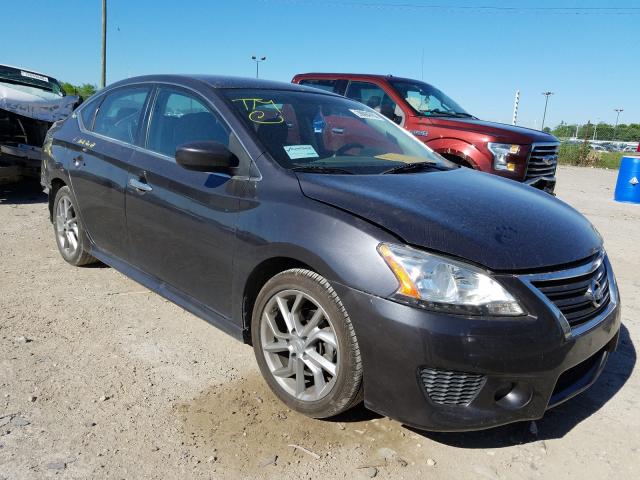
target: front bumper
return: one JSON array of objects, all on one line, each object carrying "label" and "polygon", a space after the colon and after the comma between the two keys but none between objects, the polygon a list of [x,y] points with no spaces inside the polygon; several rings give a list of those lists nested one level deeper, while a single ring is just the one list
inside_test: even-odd
[{"label": "front bumper", "polygon": [[538,177],[525,180],[522,182],[535,188],[542,190],[550,194],[554,194],[556,184],[556,180],[555,176],[551,177]]},{"label": "front bumper", "polygon": [[[514,318],[505,317],[492,319],[455,316],[423,310],[364,293],[339,284],[333,285],[353,320],[364,365],[364,397],[367,408],[416,428],[435,431],[466,431],[483,429],[514,422],[541,418],[547,409],[559,404],[587,388],[594,382],[604,367],[608,354],[616,349],[620,322],[620,307],[615,280],[611,274],[613,294],[610,306],[598,319],[573,332],[557,316],[539,295],[535,295],[525,283],[513,277],[508,288],[517,294],[527,311],[536,314]],[[425,378],[429,371],[445,372],[445,375],[463,371],[466,377],[481,377],[480,387],[466,405],[454,405],[435,402],[427,391],[429,385]]]}]

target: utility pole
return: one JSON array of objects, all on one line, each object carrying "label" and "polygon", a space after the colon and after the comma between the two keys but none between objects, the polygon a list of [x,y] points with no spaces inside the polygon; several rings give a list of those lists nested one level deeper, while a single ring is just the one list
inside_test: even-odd
[{"label": "utility pole", "polygon": [[107,0],[102,0],[102,48],[101,71],[101,78],[100,87],[103,88],[106,86],[106,50],[107,34],[106,30],[107,26]]},{"label": "utility pole", "polygon": [[259,78],[259,63],[266,60],[268,58],[265,56],[259,57],[254,55],[254,56],[251,57],[254,62],[255,60],[256,64],[256,78]]},{"label": "utility pole", "polygon": [[617,127],[618,125],[620,113],[624,111],[623,108],[617,108],[613,110],[617,113],[617,115],[615,124],[614,128],[613,139],[614,142],[616,139]]},{"label": "utility pole", "polygon": [[544,131],[544,125],[546,117],[546,114],[549,97],[554,94],[554,92],[548,91],[542,93],[545,97],[545,105],[543,117],[542,122],[541,131]]},{"label": "utility pole", "polygon": [[514,107],[512,120],[512,124],[515,125],[517,124],[518,107],[519,105],[520,91],[516,90],[514,102]]}]

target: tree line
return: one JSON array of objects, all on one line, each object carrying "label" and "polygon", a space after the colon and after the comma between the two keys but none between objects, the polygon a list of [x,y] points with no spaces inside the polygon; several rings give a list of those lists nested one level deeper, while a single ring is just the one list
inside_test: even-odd
[{"label": "tree line", "polygon": [[92,95],[97,91],[97,86],[89,83],[86,83],[78,85],[74,85],[68,82],[61,82],[61,85],[64,91],[68,95],[79,95],[85,100]]},{"label": "tree line", "polygon": [[628,142],[640,141],[640,124],[636,123],[628,124],[618,124],[617,126],[602,122],[595,124],[590,122],[581,125],[562,122],[559,125],[552,129],[548,127],[544,130],[561,139],[572,138],[595,140],[623,141]]}]

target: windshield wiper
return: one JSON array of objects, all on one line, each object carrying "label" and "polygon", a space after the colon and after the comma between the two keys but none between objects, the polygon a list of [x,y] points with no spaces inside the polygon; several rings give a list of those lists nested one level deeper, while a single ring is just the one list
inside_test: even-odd
[{"label": "windshield wiper", "polygon": [[410,163],[394,167],[384,171],[380,174],[392,174],[405,173],[409,172],[422,170],[427,169],[435,169],[440,170],[438,162],[425,161],[423,162]]},{"label": "windshield wiper", "polygon": [[311,173],[316,173],[339,174],[353,174],[353,172],[342,168],[336,167],[317,165],[310,165],[306,166],[296,166],[290,169],[296,172]]},{"label": "windshield wiper", "polygon": [[422,110],[421,113],[428,115],[434,114],[439,115],[454,116],[454,113],[441,110],[442,109],[433,109],[429,110]]}]

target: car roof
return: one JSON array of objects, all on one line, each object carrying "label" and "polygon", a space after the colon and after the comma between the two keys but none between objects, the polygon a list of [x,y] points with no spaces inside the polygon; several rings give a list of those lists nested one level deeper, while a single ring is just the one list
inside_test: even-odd
[{"label": "car roof", "polygon": [[390,74],[387,75],[377,74],[349,73],[325,73],[313,72],[311,73],[304,73],[295,75],[295,79],[309,78],[326,79],[324,78],[353,79],[369,79],[390,80],[390,79],[415,82],[419,80],[408,78],[395,76]]},{"label": "car roof", "polygon": [[24,71],[28,73],[32,73],[44,76],[50,79],[50,80],[54,80],[58,83],[58,80],[50,75],[41,72],[26,68],[12,65],[4,64],[0,64],[0,67],[5,67],[12,68],[18,70]]},{"label": "car roof", "polygon": [[338,96],[330,92],[313,88],[290,83],[261,79],[217,75],[195,74],[158,74],[134,77],[116,82],[108,86],[109,89],[115,87],[138,83],[149,82],[161,82],[174,83],[194,86],[194,84],[205,84],[215,89],[258,89],[281,90],[301,91],[317,93],[321,93]]}]

